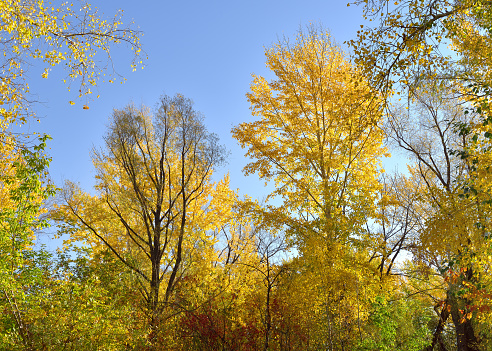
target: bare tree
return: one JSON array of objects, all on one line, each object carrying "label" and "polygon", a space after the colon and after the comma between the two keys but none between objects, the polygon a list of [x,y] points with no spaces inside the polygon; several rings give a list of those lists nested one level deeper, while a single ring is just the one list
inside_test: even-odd
[{"label": "bare tree", "polygon": [[264,338],[263,351],[269,349],[272,330],[273,326],[271,313],[272,297],[275,288],[279,283],[280,278],[288,269],[288,265],[281,262],[287,258],[286,254],[289,247],[283,234],[276,235],[269,231],[259,227],[254,227],[251,233],[255,243],[255,255],[257,260],[251,263],[237,262],[249,267],[258,274],[258,276],[266,290],[262,314],[262,322],[264,326]]},{"label": "bare tree", "polygon": [[386,198],[381,203],[379,207],[381,219],[376,223],[367,224],[367,229],[371,237],[375,237],[375,232],[379,233],[381,240],[377,242],[373,249],[373,254],[371,255],[370,262],[374,260],[379,261],[377,268],[381,278],[385,275],[394,274],[395,264],[402,255],[411,252],[415,242],[418,231],[422,226],[423,220],[415,210],[414,205],[418,201],[420,184],[413,184],[414,187],[409,187],[405,176],[398,174],[388,176],[384,174],[381,178],[382,187],[382,196]]}]

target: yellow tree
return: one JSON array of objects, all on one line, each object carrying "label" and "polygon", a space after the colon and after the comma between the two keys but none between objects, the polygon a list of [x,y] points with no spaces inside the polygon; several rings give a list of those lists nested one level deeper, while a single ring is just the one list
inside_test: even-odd
[{"label": "yellow tree", "polygon": [[[479,294],[480,288],[488,285],[489,259],[488,233],[490,229],[490,180],[488,168],[490,156],[490,85],[492,9],[490,2],[479,0],[451,1],[422,1],[406,0],[402,1],[375,0],[355,2],[364,5],[367,19],[377,23],[360,31],[357,39],[351,42],[355,50],[355,59],[364,69],[371,82],[378,87],[390,98],[395,93],[408,99],[407,107],[419,106],[421,111],[411,111],[427,121],[418,127],[427,133],[425,140],[416,140],[415,128],[409,132],[408,115],[405,113],[396,128],[407,133],[398,143],[416,157],[417,167],[413,169],[414,178],[420,178],[427,195],[423,195],[429,211],[422,211],[426,224],[419,233],[420,244],[426,252],[423,256],[446,258],[451,277],[447,287],[447,302],[440,314],[441,321],[451,316],[457,332],[457,346],[459,350],[478,349],[476,327],[477,308],[471,314],[472,296],[484,302],[486,294]],[[442,111],[451,107],[459,112],[442,119]],[[434,336],[434,345],[442,328],[437,327]],[[473,118],[463,117],[468,112],[473,112]],[[432,94],[424,93],[432,89]]]},{"label": "yellow tree", "polygon": [[437,78],[444,81],[451,80],[454,84],[463,81],[481,84],[490,82],[489,74],[487,69],[490,65],[490,38],[491,18],[490,14],[491,4],[484,0],[451,1],[445,0],[403,0],[397,1],[381,0],[357,1],[353,2],[364,7],[365,19],[376,24],[361,28],[356,39],[348,42],[354,49],[354,59],[364,70],[369,80],[385,94],[400,93],[422,76]]},{"label": "yellow tree", "polygon": [[[436,82],[422,82],[418,88],[410,91],[412,97],[403,108],[391,107],[389,117],[390,135],[401,149],[405,150],[414,163],[408,167],[411,174],[409,178],[401,178],[399,186],[414,194],[412,204],[395,198],[396,207],[411,208],[411,216],[417,219],[414,228],[410,228],[410,251],[414,254],[413,259],[419,262],[427,273],[441,278],[441,288],[431,293],[437,299],[435,309],[440,318],[429,350],[442,341],[442,333],[447,319],[451,317],[456,333],[456,343],[459,350],[479,350],[475,323],[470,321],[472,314],[468,312],[472,303],[469,295],[465,294],[471,285],[479,282],[483,265],[477,265],[472,257],[481,257],[487,247],[484,227],[488,225],[489,207],[483,202],[484,197],[468,196],[474,166],[468,157],[463,157],[463,153],[454,150],[466,150],[472,140],[466,135],[458,133],[456,125],[473,123],[473,118],[465,115],[450,90],[441,89]],[[449,269],[447,281],[442,278]]]},{"label": "yellow tree", "polygon": [[[0,90],[0,112],[2,119],[0,126],[4,131],[8,123],[25,121],[28,105],[29,84],[25,77],[31,60],[42,60],[45,67],[42,77],[47,78],[50,70],[58,64],[63,64],[67,72],[66,82],[78,82],[79,96],[90,94],[100,78],[105,75],[111,59],[111,46],[117,44],[126,43],[131,47],[135,55],[131,64],[134,70],[141,61],[139,57],[141,50],[139,41],[140,33],[130,27],[124,27],[120,14],[109,20],[101,18],[96,9],[86,2],[80,9],[69,2],[57,8],[42,1],[27,0],[1,1],[0,2],[0,32],[2,59],[0,68],[2,72]],[[116,75],[114,71],[108,73],[108,80],[113,81]]]},{"label": "yellow tree", "polygon": [[65,222],[73,240],[82,240],[99,250],[107,248],[135,274],[148,309],[151,329],[151,343],[155,346],[158,341],[156,334],[164,309],[172,303],[173,292],[181,277],[189,271],[201,255],[214,245],[215,241],[209,231],[214,225],[221,226],[211,221],[220,217],[219,211],[226,212],[230,205],[217,203],[217,199],[225,200],[230,193],[227,182],[211,183],[212,170],[224,161],[224,148],[218,144],[218,138],[205,130],[201,114],[194,110],[191,101],[180,95],[173,97],[163,96],[154,115],[147,108],[137,109],[131,106],[123,110],[114,110],[103,150],[94,152],[93,161],[97,171],[97,196],[91,196],[84,193],[72,184],[67,187],[63,204],[61,204],[57,216]]},{"label": "yellow tree", "polygon": [[[276,76],[271,81],[255,75],[248,98],[254,115],[259,117],[257,121],[243,123],[233,129],[233,135],[247,151],[247,155],[253,159],[245,168],[245,174],[257,173],[264,181],[274,181],[275,189],[268,197],[271,202],[261,213],[264,225],[285,226],[287,235],[294,241],[305,262],[311,266],[322,279],[326,304],[343,299],[343,289],[356,289],[360,273],[368,260],[365,243],[368,234],[364,229],[366,221],[374,216],[374,204],[380,185],[377,179],[381,171],[380,159],[387,152],[382,144],[384,135],[378,125],[382,115],[378,105],[369,103],[377,99],[359,71],[348,60],[340,48],[333,44],[329,34],[320,30],[312,29],[306,34],[299,32],[294,43],[281,42],[266,51],[266,64]],[[337,306],[332,305],[323,311]]]},{"label": "yellow tree", "polygon": [[[43,201],[54,193],[53,186],[46,182],[47,168],[50,160],[42,153],[48,136],[40,137],[40,145],[27,147],[18,135],[11,133],[9,129],[13,123],[25,123],[29,117],[34,115],[29,103],[28,67],[38,60],[44,67],[42,75],[46,79],[50,70],[57,65],[64,66],[67,74],[66,82],[75,83],[79,96],[92,93],[93,88],[104,74],[111,61],[111,49],[113,45],[126,43],[133,48],[135,54],[132,64],[134,69],[140,61],[140,33],[130,27],[124,27],[119,14],[109,21],[100,17],[95,9],[86,3],[80,8],[69,3],[56,7],[41,0],[0,0],[0,7],[0,115],[0,199],[0,275],[1,295],[0,299],[6,320],[2,325],[2,348],[13,349],[18,346],[24,349],[35,349],[33,334],[26,319],[35,300],[33,294],[27,290],[38,284],[35,270],[30,269],[43,254],[31,252],[36,230],[48,223],[41,220]],[[116,72],[109,72],[108,78],[113,80]],[[49,292],[43,292],[43,296],[49,296]]]},{"label": "yellow tree", "polygon": [[106,55],[106,60],[111,61],[111,45],[125,42],[131,46],[135,54],[132,64],[136,68],[141,50],[139,41],[140,33],[128,27],[122,27],[121,16],[117,14],[112,21],[99,18],[97,11],[88,4],[79,9],[68,3],[59,7],[45,5],[43,1],[23,0],[6,1],[0,0],[0,48],[2,56],[0,67],[0,155],[3,166],[0,170],[0,187],[3,200],[0,206],[0,210],[15,210],[7,200],[9,191],[22,186],[22,182],[13,182],[7,183],[5,179],[10,179],[16,163],[25,163],[21,159],[28,152],[17,135],[12,134],[8,130],[12,123],[24,123],[29,113],[29,87],[26,75],[29,66],[34,59],[42,60],[45,67],[43,77],[47,78],[49,70],[58,64],[65,64],[69,81],[80,79],[79,96],[91,93],[91,88],[105,72],[105,66],[98,66],[103,60],[95,55]]}]

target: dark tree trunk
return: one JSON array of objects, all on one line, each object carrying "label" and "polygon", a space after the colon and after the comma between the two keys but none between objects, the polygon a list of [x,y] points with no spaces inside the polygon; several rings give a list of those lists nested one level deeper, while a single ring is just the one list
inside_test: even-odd
[{"label": "dark tree trunk", "polygon": [[266,324],[265,327],[265,334],[264,351],[266,351],[269,349],[269,345],[271,328],[271,323],[270,302],[270,298],[272,287],[268,281],[267,292],[266,304],[265,313]]},{"label": "dark tree trunk", "polygon": [[[467,300],[457,296],[456,291],[458,286],[454,285],[448,292],[448,298],[451,303],[451,315],[455,328],[457,340],[457,351],[479,351],[479,341],[475,334],[471,320],[467,318],[464,318],[463,314],[460,310],[464,310],[465,306],[468,302]],[[462,277],[461,276],[462,281],[471,281],[473,278],[473,270],[469,267]]]},{"label": "dark tree trunk", "polygon": [[[434,333],[432,343],[424,351],[433,351],[436,344],[439,344],[439,351],[447,351],[441,337],[442,332],[444,329],[445,324],[448,318],[449,318],[451,306],[448,303],[448,299],[446,299],[444,303],[441,311],[440,316],[438,324]],[[437,310],[438,306],[435,306],[436,310]]]},{"label": "dark tree trunk", "polygon": [[475,335],[473,327],[470,320],[462,317],[462,313],[459,311],[457,303],[453,303],[451,310],[451,314],[453,322],[455,326],[457,341],[457,351],[480,351],[478,339]]}]

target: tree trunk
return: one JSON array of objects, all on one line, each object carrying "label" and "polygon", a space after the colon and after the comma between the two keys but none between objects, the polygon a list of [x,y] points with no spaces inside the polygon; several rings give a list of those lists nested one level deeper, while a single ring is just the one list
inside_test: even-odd
[{"label": "tree trunk", "polygon": [[154,247],[154,249],[151,255],[151,263],[152,267],[150,287],[149,305],[150,319],[150,330],[149,341],[150,343],[149,350],[157,350],[157,340],[156,340],[159,324],[159,290],[160,284],[159,277],[160,271],[159,252]]},{"label": "tree trunk", "polygon": [[[444,328],[446,322],[449,317],[450,313],[451,307],[448,302],[448,299],[446,299],[443,305],[440,315],[439,321],[433,336],[432,344],[428,346],[425,351],[433,351],[436,344],[440,345],[439,346],[439,350],[442,351],[446,351],[446,349],[442,340],[441,335]],[[438,306],[435,306],[436,310],[437,310]]]},{"label": "tree trunk", "polygon": [[473,325],[471,324],[471,320],[464,318],[462,314],[459,310],[464,308],[467,301],[456,296],[456,291],[457,287],[455,284],[448,292],[448,299],[451,305],[451,314],[456,333],[457,343],[457,351],[480,351],[479,346],[479,342],[474,332]]},{"label": "tree trunk", "polygon": [[265,317],[266,321],[265,330],[265,336],[264,351],[267,351],[269,348],[269,342],[271,326],[270,302],[270,296],[272,287],[271,286],[269,282],[268,281],[267,291],[266,306]]},{"label": "tree trunk", "polygon": [[451,313],[453,322],[455,326],[457,341],[457,351],[480,351],[478,344],[478,340],[474,333],[473,327],[470,319],[462,319],[461,312],[459,312],[457,304],[454,304],[451,309]]}]

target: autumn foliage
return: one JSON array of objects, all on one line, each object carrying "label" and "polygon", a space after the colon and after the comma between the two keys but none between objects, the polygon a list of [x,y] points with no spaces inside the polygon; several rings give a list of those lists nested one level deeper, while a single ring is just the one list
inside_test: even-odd
[{"label": "autumn foliage", "polygon": [[[47,136],[40,136],[33,145],[11,132],[11,125],[25,123],[35,115],[24,70],[25,59],[43,61],[45,79],[54,65],[64,64],[70,86],[78,85],[79,96],[88,95],[106,73],[99,65],[101,53],[110,61],[112,45],[128,44],[133,50],[132,68],[141,64],[140,33],[116,18],[112,22],[102,19],[91,5],[50,7],[41,1],[0,1],[0,34],[3,53],[0,103],[0,350],[240,350],[412,350],[489,350],[492,346],[491,213],[491,60],[492,6],[489,1],[408,0],[392,2],[385,0],[354,1],[363,8],[368,26],[362,26],[356,38],[348,42],[352,55],[347,54],[322,27],[310,26],[289,41],[286,37],[264,51],[271,78],[254,75],[247,96],[253,116],[232,129],[232,134],[250,159],[243,172],[273,185],[264,202],[230,188],[229,174],[215,178],[228,155],[215,134],[207,130],[204,117],[184,95],[161,96],[155,108],[131,105],[113,110],[102,148],[92,151],[96,187],[91,191],[69,182],[58,190],[48,177]],[[33,245],[38,232],[53,223],[65,244],[54,254]],[[382,168],[390,152],[404,154],[408,161],[404,174]]]}]

